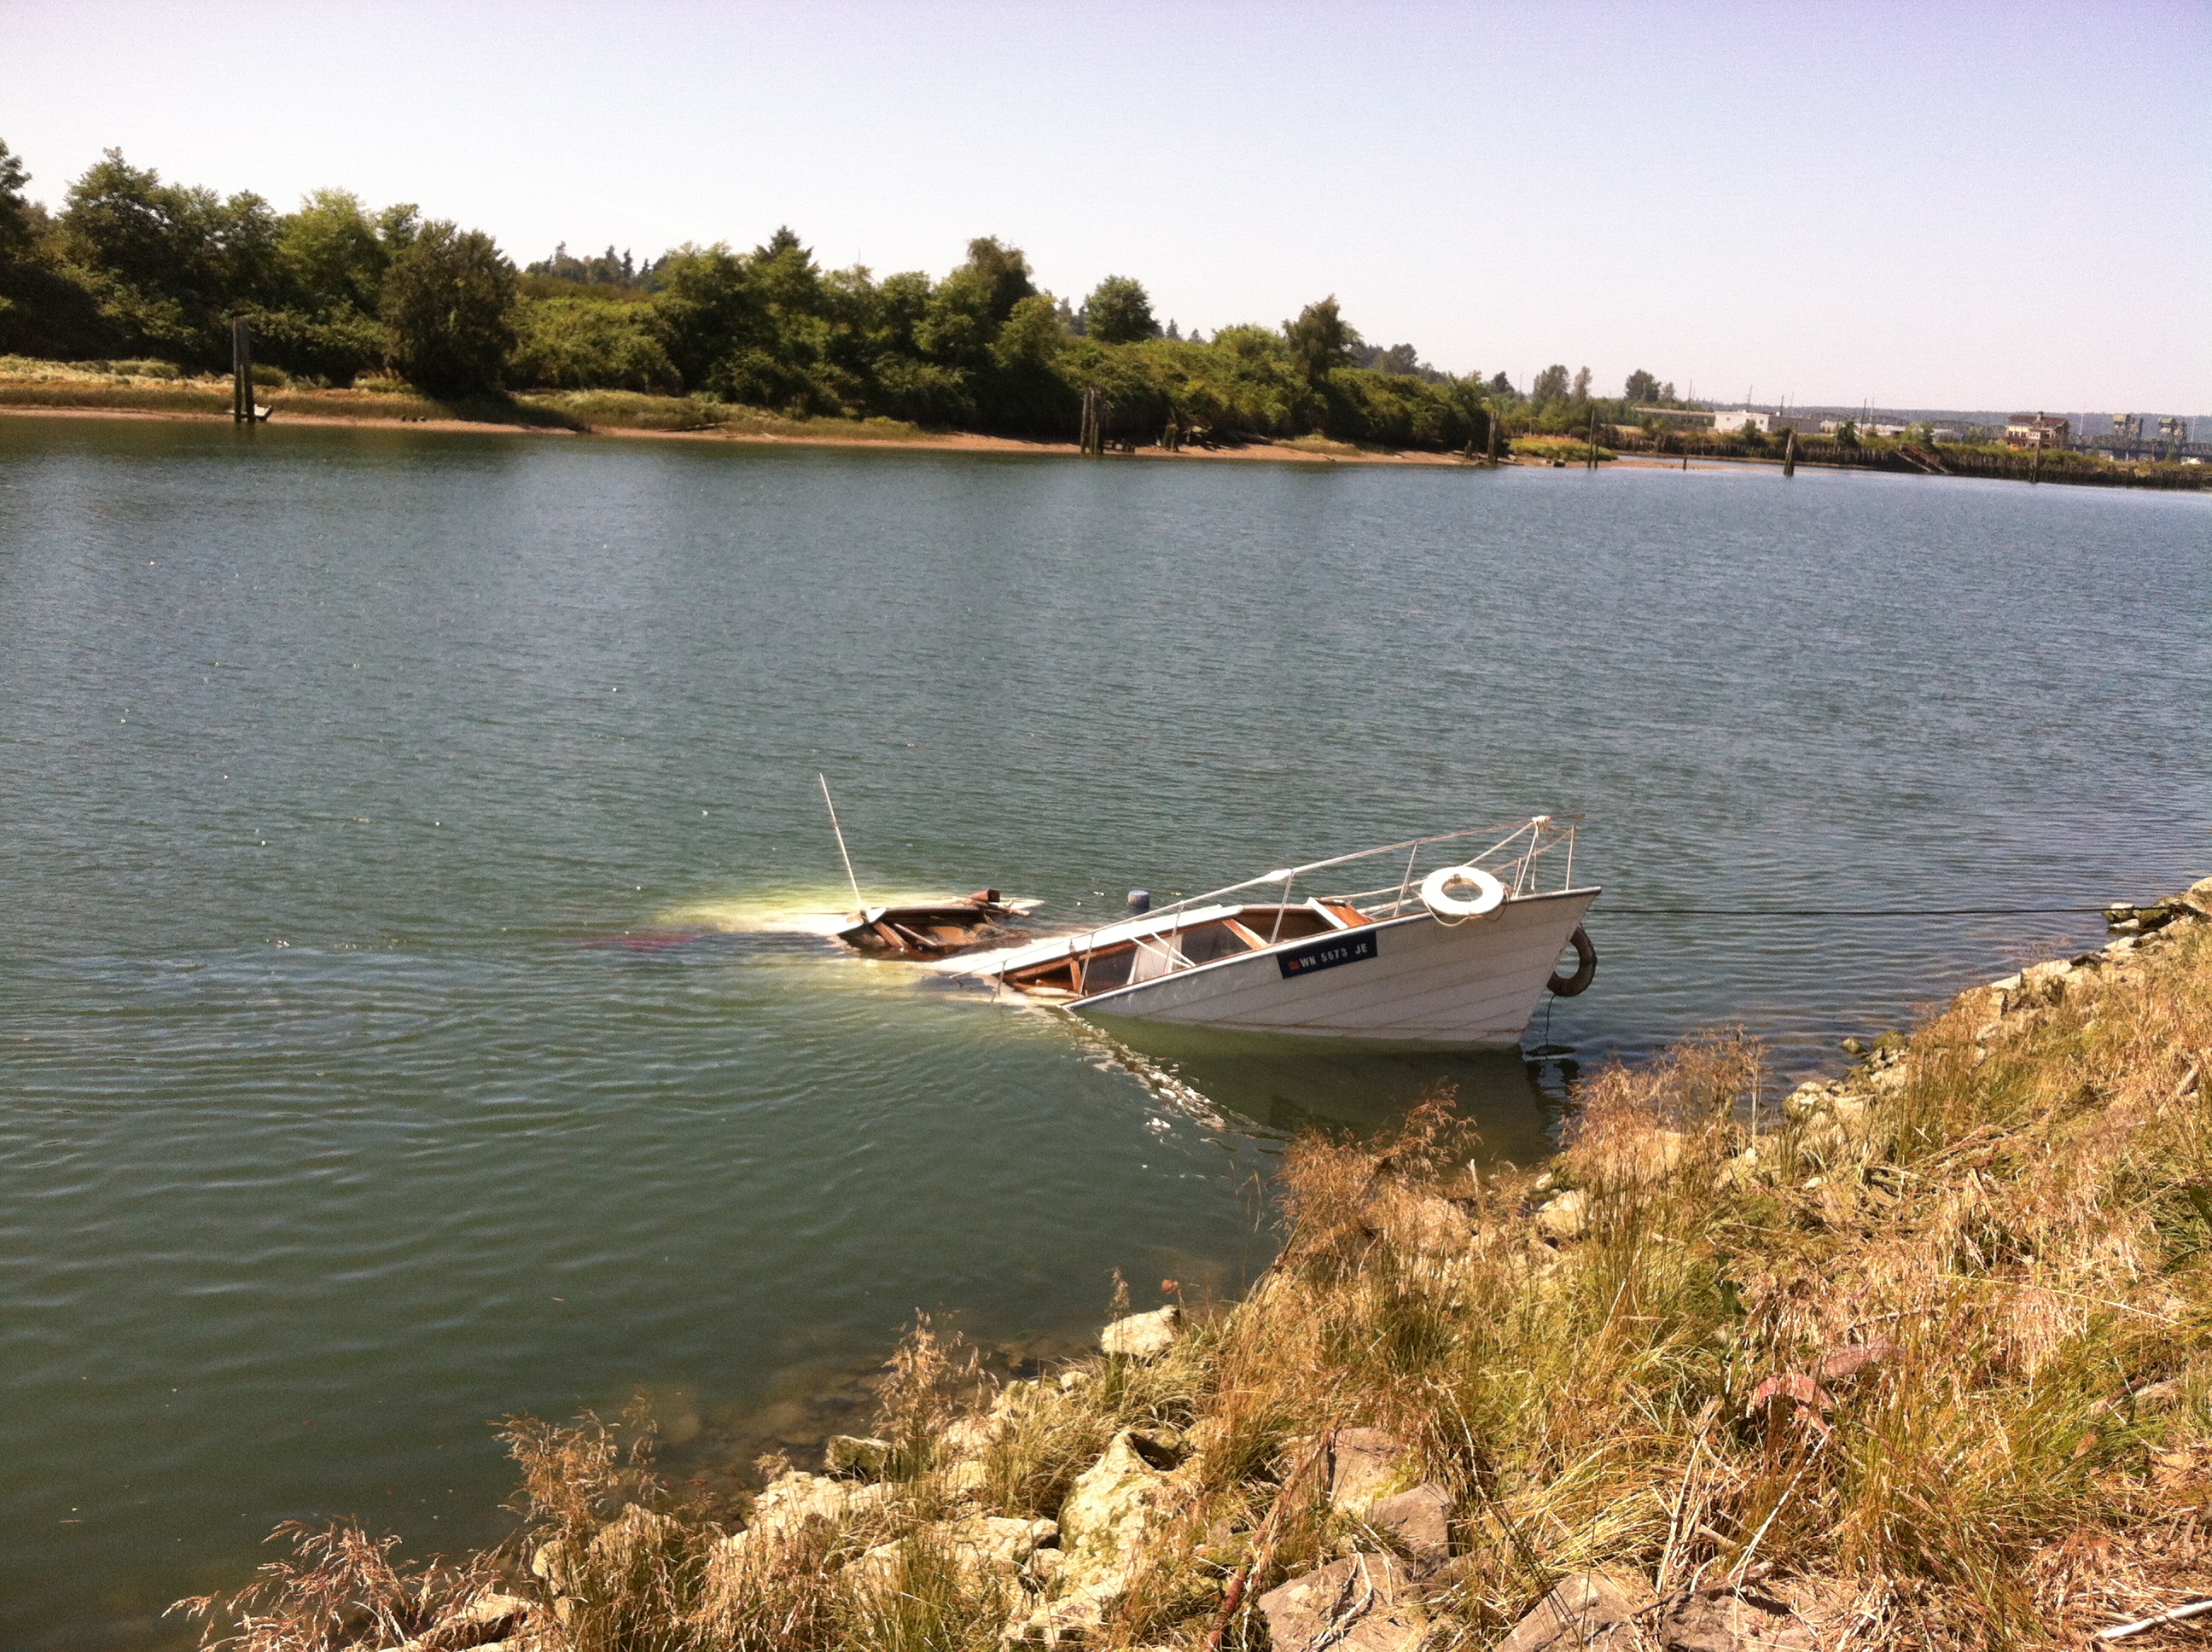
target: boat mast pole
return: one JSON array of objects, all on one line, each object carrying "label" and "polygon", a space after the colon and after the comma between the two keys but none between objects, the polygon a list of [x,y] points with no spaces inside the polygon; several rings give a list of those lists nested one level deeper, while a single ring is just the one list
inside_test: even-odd
[{"label": "boat mast pole", "polygon": [[817,776],[840,851],[859,912],[864,918],[866,914],[865,900],[860,892],[827,784],[826,776],[818,773]]}]

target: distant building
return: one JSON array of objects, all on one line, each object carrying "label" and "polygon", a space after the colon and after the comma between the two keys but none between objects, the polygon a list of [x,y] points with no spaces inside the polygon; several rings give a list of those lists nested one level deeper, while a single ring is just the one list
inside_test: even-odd
[{"label": "distant building", "polygon": [[2117,441],[2130,442],[2140,440],[2142,432],[2142,422],[2141,415],[2120,414],[2112,416],[2112,437]]},{"label": "distant building", "polygon": [[[1857,435],[1872,438],[1890,438],[1902,435],[1907,427],[1893,424],[1884,424],[1863,421],[1830,419],[1820,422],[1820,429],[1823,434],[1834,434],[1838,433],[1846,423],[1850,424]],[[1955,440],[1938,431],[1938,440]]]},{"label": "distant building", "polygon": [[1711,415],[1712,428],[1717,432],[1731,434],[1741,431],[1747,422],[1761,434],[1804,428],[1805,420],[1778,413],[1768,413],[1748,408],[1715,409]]},{"label": "distant building", "polygon": [[2157,436],[2160,440],[2186,443],[2191,440],[2190,422],[2185,416],[2160,416],[2156,428]]},{"label": "distant building", "polygon": [[2070,432],[2070,423],[2067,419],[2050,417],[2039,412],[2033,414],[2013,414],[2006,427],[2005,440],[2008,446],[2030,449],[2063,448],[2067,444]]}]

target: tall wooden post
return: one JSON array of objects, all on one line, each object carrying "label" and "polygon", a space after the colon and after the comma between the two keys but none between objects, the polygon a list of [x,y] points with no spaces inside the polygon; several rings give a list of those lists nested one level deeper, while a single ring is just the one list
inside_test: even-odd
[{"label": "tall wooden post", "polygon": [[1785,477],[1793,477],[1796,462],[1797,443],[1796,434],[1794,426],[1789,430],[1786,440],[1783,471]]},{"label": "tall wooden post", "polygon": [[1488,413],[1487,460],[1490,466],[1495,468],[1498,462],[1498,419],[1494,409]]},{"label": "tall wooden post", "polygon": [[1586,446],[1587,468],[1593,472],[1597,469],[1595,434],[1596,427],[1596,411],[1593,404],[1590,414]]},{"label": "tall wooden post", "polygon": [[246,318],[234,318],[232,328],[234,422],[252,423],[255,418],[252,366],[251,324]]},{"label": "tall wooden post", "polygon": [[1081,429],[1079,438],[1080,451],[1089,455],[1103,455],[1103,414],[1104,400],[1103,391],[1093,386],[1085,389],[1083,398]]}]

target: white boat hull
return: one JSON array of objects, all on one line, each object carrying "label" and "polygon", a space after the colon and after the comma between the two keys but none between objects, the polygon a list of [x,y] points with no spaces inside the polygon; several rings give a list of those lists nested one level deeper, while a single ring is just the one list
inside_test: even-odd
[{"label": "white boat hull", "polygon": [[[1244,1031],[1490,1048],[1517,1046],[1573,932],[1600,891],[1594,887],[1516,897],[1485,916],[1447,923],[1423,911],[1177,971],[1079,999],[1068,1006],[1084,1017],[1122,1017]],[[1284,959],[1302,962],[1309,956],[1315,967],[1286,974]]]}]

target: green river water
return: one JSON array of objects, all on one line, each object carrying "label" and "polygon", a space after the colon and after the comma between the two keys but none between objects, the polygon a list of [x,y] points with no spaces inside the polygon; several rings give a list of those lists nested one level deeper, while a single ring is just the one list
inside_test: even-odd
[{"label": "green river water", "polygon": [[[2089,943],[2094,916],[1879,920],[1607,917],[1607,907],[2078,906],[2162,893],[2212,869],[2212,507],[2201,497],[1804,472],[1468,471],[1124,461],[6,417],[0,441],[0,1644],[48,1649],[168,1644],[167,1600],[242,1580],[276,1520],[353,1511],[434,1547],[491,1536],[509,1477],[487,1422],[652,1398],[689,1469],[818,1425],[800,1402],[878,1359],[917,1309],[1019,1357],[1072,1345],[1097,1324],[1118,1268],[1148,1307],[1162,1278],[1228,1292],[1267,1258],[1264,1178],[1285,1133],[1307,1122],[1373,1126],[1446,1081],[1506,1157],[1545,1151],[1575,1071],[1727,1022],[1769,1037],[1784,1075],[2044,946]],[[1542,811],[1588,814],[1578,865],[1607,887],[1589,922],[1603,957],[1595,987],[1531,1029],[1529,1059],[1195,1046],[1165,1058],[841,956],[793,922],[840,899],[815,774],[827,772],[872,891],[1009,890],[1063,920],[1415,833]]]}]

